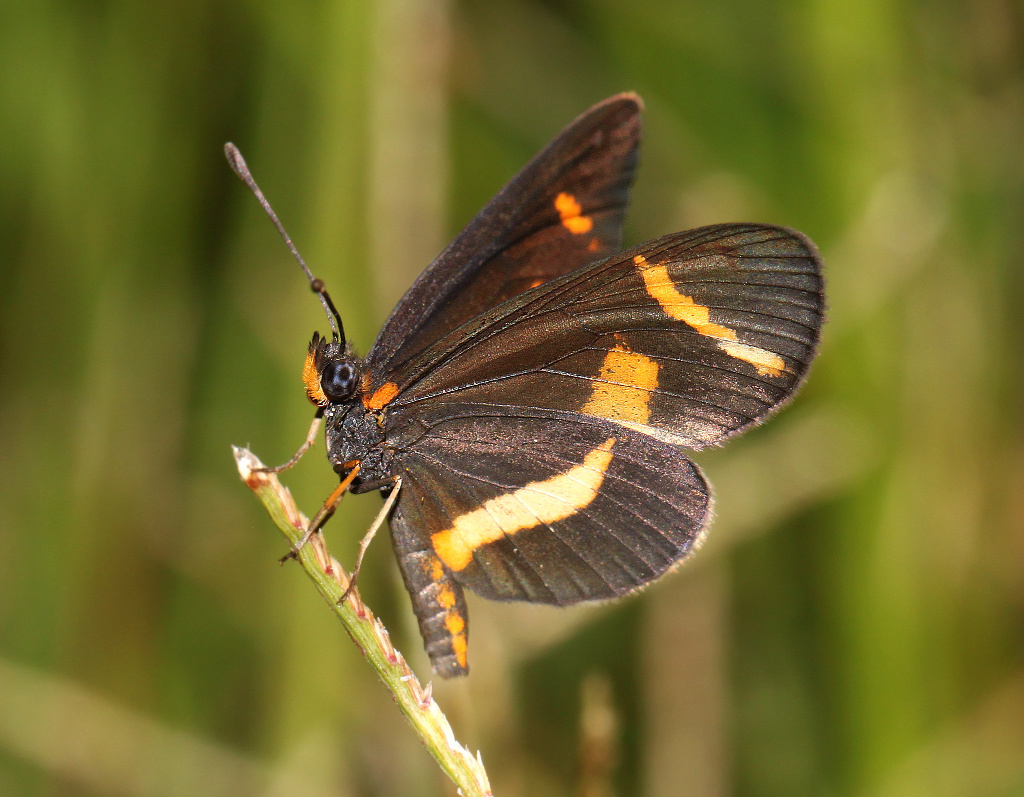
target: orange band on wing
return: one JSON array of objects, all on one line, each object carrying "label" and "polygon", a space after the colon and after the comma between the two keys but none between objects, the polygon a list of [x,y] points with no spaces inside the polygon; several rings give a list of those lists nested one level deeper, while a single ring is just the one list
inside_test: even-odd
[{"label": "orange band on wing", "polygon": [[688,325],[703,336],[717,339],[718,347],[728,355],[753,365],[760,375],[779,377],[787,370],[784,360],[777,354],[739,341],[737,333],[733,330],[710,320],[710,308],[696,303],[693,297],[682,294],[677,290],[665,265],[649,265],[643,255],[635,255],[634,259],[648,294],[657,301],[667,315]]},{"label": "orange band on wing", "polygon": [[431,541],[436,554],[452,571],[461,571],[471,562],[474,552],[481,547],[523,530],[559,521],[569,517],[589,505],[597,496],[612,458],[611,451],[616,438],[608,438],[604,443],[588,453],[582,463],[563,473],[542,481],[531,482],[523,487],[488,500],[477,509],[456,517],[451,528],[432,534]]}]

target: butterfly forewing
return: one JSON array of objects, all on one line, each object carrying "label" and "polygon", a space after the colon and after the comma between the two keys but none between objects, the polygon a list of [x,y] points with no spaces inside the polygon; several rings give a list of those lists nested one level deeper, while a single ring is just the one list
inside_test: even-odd
[{"label": "butterfly forewing", "polygon": [[640,132],[641,103],[636,95],[622,94],[598,104],[574,121],[503,189],[421,275],[394,310],[367,358],[371,368],[383,376],[461,324],[529,289],[619,250],[623,219],[636,166]]},{"label": "butterfly forewing", "polygon": [[419,370],[407,374],[391,414],[396,434],[405,420],[441,404],[469,402],[574,411],[616,422],[668,442],[696,449],[716,442],[762,419],[796,390],[816,350],[823,308],[818,254],[803,236],[783,228],[761,225],[721,225],[666,237],[589,266],[559,280],[533,290],[471,322],[439,342],[418,361]]}]

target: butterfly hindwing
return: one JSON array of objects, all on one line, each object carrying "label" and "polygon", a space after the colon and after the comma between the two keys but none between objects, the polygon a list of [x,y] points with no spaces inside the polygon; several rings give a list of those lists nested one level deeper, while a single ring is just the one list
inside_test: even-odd
[{"label": "butterfly hindwing", "polygon": [[641,104],[636,94],[621,94],[596,105],[574,121],[505,186],[419,277],[396,307],[367,357],[370,367],[379,373],[387,373],[466,321],[535,286],[611,254],[620,247],[622,223],[637,162]]},{"label": "butterfly hindwing", "polygon": [[813,247],[801,234],[768,225],[720,225],[668,236],[591,265],[531,291],[456,330],[422,356],[400,385],[390,418],[396,434],[407,419],[447,403],[497,404],[578,412],[612,421],[670,443],[696,449],[715,443],[761,420],[796,391],[816,350],[824,310],[819,258]]},{"label": "butterfly hindwing", "polygon": [[697,466],[674,446],[601,419],[564,413],[536,412],[518,407],[447,406],[419,417],[421,432],[396,448],[396,460],[404,475],[398,520],[391,525],[401,567],[435,668],[464,668],[468,621],[460,584],[487,598],[563,605],[624,595],[654,580],[695,548],[706,526],[710,502],[708,488]]}]

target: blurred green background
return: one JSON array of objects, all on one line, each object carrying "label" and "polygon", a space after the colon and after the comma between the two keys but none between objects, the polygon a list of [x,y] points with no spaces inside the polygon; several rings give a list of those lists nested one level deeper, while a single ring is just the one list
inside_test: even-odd
[{"label": "blurred green background", "polygon": [[[588,105],[620,90],[638,90],[647,102],[646,135],[626,243],[713,221],[767,221],[800,228],[819,244],[828,265],[830,316],[820,357],[800,398],[768,425],[700,459],[716,488],[718,517],[703,552],[637,599],[567,612],[472,602],[471,678],[433,686],[461,741],[482,752],[496,795],[1024,795],[1024,10],[1018,2],[600,0],[160,3],[5,0],[0,18],[0,795],[453,795],[299,568],[277,566],[285,542],[235,475],[229,444],[248,444],[268,462],[285,460],[304,437],[310,415],[299,375],[309,335],[325,321],[297,266],[221,155],[223,141],[235,140],[308,261],[329,286],[361,353],[396,299],[439,249],[532,154]],[[373,544],[361,588],[424,680],[431,674],[386,539]],[[334,554],[348,563],[380,499],[350,497],[327,531]],[[285,480],[311,512],[335,484],[321,443]]]}]

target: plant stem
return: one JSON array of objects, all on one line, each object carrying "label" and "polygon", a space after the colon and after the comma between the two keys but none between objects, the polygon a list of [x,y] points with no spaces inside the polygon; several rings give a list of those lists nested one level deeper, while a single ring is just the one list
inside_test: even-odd
[{"label": "plant stem", "polygon": [[[402,656],[391,643],[388,632],[363,602],[357,589],[353,589],[343,603],[338,603],[350,583],[348,575],[328,552],[322,535],[318,531],[297,554],[297,560],[341,621],[349,635],[373,667],[415,732],[442,769],[466,797],[488,797],[492,795],[486,773],[479,755],[474,756],[456,740],[447,719],[432,697],[431,684],[423,687]],[[271,517],[293,547],[299,542],[308,526],[308,520],[297,508],[289,490],[282,485],[275,474],[260,470],[264,467],[258,458],[245,448],[232,447],[241,478],[257,495]]]}]

